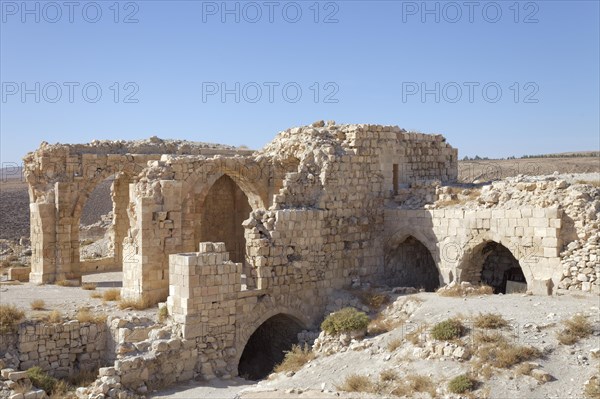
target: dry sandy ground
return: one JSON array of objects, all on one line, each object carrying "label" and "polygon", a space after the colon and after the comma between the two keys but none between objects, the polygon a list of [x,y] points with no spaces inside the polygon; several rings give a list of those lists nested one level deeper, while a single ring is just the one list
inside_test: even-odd
[{"label": "dry sandy ground", "polygon": [[[29,317],[41,317],[53,310],[58,309],[65,315],[74,316],[80,307],[88,307],[91,311],[114,315],[143,315],[149,317],[155,317],[158,310],[153,308],[142,311],[128,311],[119,310],[115,302],[104,302],[100,299],[90,298],[91,293],[102,293],[110,289],[122,287],[122,272],[109,272],[83,276],[83,282],[93,282],[97,284],[96,290],[84,290],[79,287],[64,287],[50,284],[44,285],[38,285],[31,283],[22,283],[15,285],[12,281],[9,285],[0,283],[0,304],[12,304],[26,310]],[[45,311],[30,311],[30,303],[36,299],[42,299],[45,303]]]},{"label": "dry sandy ground", "polygon": [[[422,324],[430,325],[457,315],[467,320],[481,312],[499,313],[512,324],[509,332],[515,333],[515,343],[535,346],[546,354],[537,361],[542,368],[557,379],[541,385],[530,376],[516,376],[512,370],[502,370],[483,383],[482,388],[489,389],[490,398],[582,398],[583,384],[598,371],[600,359],[591,356],[589,351],[600,347],[600,297],[592,294],[581,294],[546,297],[517,294],[461,298],[442,297],[434,293],[421,293],[398,297],[392,306],[397,309],[408,300],[413,304],[406,325],[411,330]],[[347,375],[356,373],[371,376],[374,380],[384,369],[393,369],[400,375],[415,373],[429,375],[438,386],[444,386],[449,379],[470,370],[469,362],[447,359],[424,359],[412,356],[414,348],[407,340],[393,352],[389,352],[388,343],[404,336],[407,331],[405,326],[375,337],[366,337],[368,347],[363,350],[340,353],[328,356],[320,355],[291,377],[276,373],[275,378],[257,383],[237,378],[229,380],[214,380],[207,383],[193,382],[151,394],[153,398],[240,398],[247,399],[270,398],[288,398],[377,397],[373,395],[337,392],[336,386],[342,384]],[[43,299],[48,310],[59,309],[65,314],[74,314],[79,307],[87,306],[95,311],[115,315],[132,315],[156,317],[156,309],[141,311],[121,311],[111,302],[103,304],[101,300],[90,298],[90,292],[77,287],[63,287],[25,283],[18,285],[0,285],[0,303],[12,303],[27,310],[30,316],[41,316],[40,312],[29,311],[29,304],[34,299]],[[562,322],[577,313],[584,313],[594,325],[594,335],[571,346],[560,345],[556,338],[556,332],[562,328]],[[97,281],[99,293],[121,285],[121,273],[102,273],[85,276],[84,281]]]}]

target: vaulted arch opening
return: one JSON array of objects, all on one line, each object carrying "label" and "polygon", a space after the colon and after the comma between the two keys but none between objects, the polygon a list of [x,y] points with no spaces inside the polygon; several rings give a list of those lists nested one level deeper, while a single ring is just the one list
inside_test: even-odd
[{"label": "vaulted arch opening", "polygon": [[224,242],[230,255],[230,259],[235,262],[244,262],[246,245],[242,223],[249,215],[252,210],[247,196],[231,177],[225,174],[218,178],[210,188],[203,201],[196,201],[196,214],[200,219],[196,226],[195,235],[195,243],[208,241],[215,242]]},{"label": "vaulted arch opening", "polygon": [[485,244],[482,249],[484,260],[482,265],[481,278],[481,282],[492,287],[495,293],[507,293],[507,288],[512,292],[525,292],[527,288],[527,283],[521,266],[510,250],[501,244],[492,241]]},{"label": "vaulted arch opening", "polygon": [[474,284],[483,284],[488,285],[493,288],[494,293],[512,293],[525,292],[527,289],[527,281],[521,265],[509,249],[500,243],[493,241],[487,241],[477,246],[468,254],[463,267],[462,276],[461,280],[470,282]]},{"label": "vaulted arch opening", "polygon": [[258,327],[250,337],[242,353],[238,366],[238,373],[241,377],[252,380],[259,380],[267,377],[272,371],[277,364],[281,363],[285,356],[285,352],[290,350],[294,344],[298,343],[298,333],[303,330],[302,323],[292,316],[280,313],[268,319]]},{"label": "vaulted arch opening", "polygon": [[422,288],[429,292],[432,292],[439,288],[440,282],[439,272],[430,251],[418,240],[412,236],[408,236],[406,239],[396,246],[388,250],[386,257],[385,268],[383,277],[386,285]]}]

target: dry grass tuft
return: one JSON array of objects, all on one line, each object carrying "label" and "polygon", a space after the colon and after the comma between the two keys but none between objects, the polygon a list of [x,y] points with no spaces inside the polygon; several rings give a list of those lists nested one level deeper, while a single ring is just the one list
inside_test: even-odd
[{"label": "dry grass tuft", "polygon": [[146,309],[150,306],[147,300],[141,299],[121,299],[119,302],[118,307],[121,309],[128,309],[142,310]]},{"label": "dry grass tuft", "polygon": [[487,363],[496,368],[509,368],[517,364],[540,357],[542,355],[540,351],[533,347],[517,345],[511,344],[504,339],[495,342],[486,344],[479,347],[476,353],[483,363]]},{"label": "dry grass tuft", "polygon": [[79,322],[83,323],[87,323],[87,322],[91,323],[100,324],[105,322],[107,318],[107,315],[102,313],[92,313],[89,309],[85,308],[80,308],[75,317]]},{"label": "dry grass tuft", "polygon": [[45,303],[43,300],[39,299],[34,299],[30,304],[30,306],[32,310],[44,310],[45,308]]},{"label": "dry grass tuft", "polygon": [[479,346],[489,344],[496,344],[503,343],[506,341],[505,337],[501,334],[497,332],[489,333],[485,333],[479,332],[475,334],[473,339],[476,346]]},{"label": "dry grass tuft", "polygon": [[415,374],[410,374],[412,375],[408,375],[402,379],[401,383],[394,387],[390,392],[392,395],[406,397],[413,397],[417,393],[429,393],[432,397],[436,397],[435,386],[431,378],[427,376]]},{"label": "dry grass tuft", "polygon": [[372,336],[382,334],[390,331],[394,329],[395,325],[390,321],[386,320],[384,316],[380,314],[375,319],[371,320],[367,328],[367,333]]},{"label": "dry grass tuft", "polygon": [[464,287],[459,284],[457,284],[450,288],[444,287],[440,288],[437,292],[439,295],[447,297],[462,297],[469,296],[492,295],[493,293],[493,288],[489,286],[485,285],[471,286]]},{"label": "dry grass tuft", "polygon": [[46,317],[46,321],[50,323],[57,324],[62,322],[63,321],[63,317],[60,311],[58,310],[53,310],[53,311],[49,313],[50,314]]},{"label": "dry grass tuft", "polygon": [[81,288],[84,290],[96,290],[98,284],[90,282],[85,282],[87,283],[82,283]]},{"label": "dry grass tuft", "polygon": [[571,345],[577,342],[581,339],[585,338],[592,334],[593,330],[592,325],[585,316],[579,315],[574,315],[571,319],[564,321],[565,328],[556,335],[560,343],[564,345]]},{"label": "dry grass tuft", "polygon": [[336,387],[337,389],[348,392],[374,392],[375,388],[375,384],[366,376],[357,374],[351,374],[346,377],[346,379],[342,385]]},{"label": "dry grass tuft", "polygon": [[315,356],[308,345],[306,345],[302,348],[298,345],[293,345],[292,349],[286,353],[284,358],[282,362],[274,367],[274,372],[286,372],[291,371],[295,372],[299,370],[307,363],[315,358]]},{"label": "dry grass tuft", "polygon": [[591,399],[600,399],[600,379],[598,376],[594,376],[585,384],[584,389],[584,394],[586,398]]},{"label": "dry grass tuft", "polygon": [[75,387],[84,387],[92,384],[96,379],[98,375],[98,369],[92,369],[88,370],[79,370],[73,374],[70,375],[68,379],[69,384]]},{"label": "dry grass tuft", "polygon": [[25,313],[13,305],[0,305],[0,333],[5,334],[15,332],[18,325],[25,317]]},{"label": "dry grass tuft", "polygon": [[418,345],[421,341],[421,336],[428,328],[429,327],[425,324],[421,324],[418,328],[413,331],[408,333],[405,335],[406,339],[414,345]]},{"label": "dry grass tuft", "polygon": [[31,382],[26,380],[21,380],[14,385],[12,389],[13,390],[15,394],[24,394],[32,390],[33,387]]},{"label": "dry grass tuft", "polygon": [[395,371],[390,369],[386,369],[381,372],[379,377],[382,382],[392,382],[397,380],[398,379],[398,375]]},{"label": "dry grass tuft", "polygon": [[121,298],[121,293],[120,289],[109,289],[102,294],[102,299],[105,301],[119,301]]},{"label": "dry grass tuft", "polygon": [[387,346],[387,350],[390,352],[393,352],[400,347],[401,347],[403,341],[400,339],[395,339],[391,341],[390,341]]},{"label": "dry grass tuft", "polygon": [[491,329],[497,329],[505,327],[509,324],[500,314],[488,313],[484,314],[480,313],[479,315],[475,317],[474,322],[474,327],[478,328]]},{"label": "dry grass tuft", "polygon": [[55,282],[56,285],[66,287],[75,287],[79,286],[79,283],[77,281],[73,280],[60,280]]},{"label": "dry grass tuft", "polygon": [[531,372],[535,367],[532,363],[526,362],[525,362],[516,366],[514,369],[516,375],[524,375],[529,376]]},{"label": "dry grass tuft", "polygon": [[90,294],[90,298],[98,299],[102,299],[103,298],[103,294],[100,292],[91,292]]}]

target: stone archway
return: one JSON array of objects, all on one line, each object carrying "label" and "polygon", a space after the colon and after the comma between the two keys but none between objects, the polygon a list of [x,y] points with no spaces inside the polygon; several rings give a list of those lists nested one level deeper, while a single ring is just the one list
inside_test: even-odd
[{"label": "stone archway", "polygon": [[387,248],[385,258],[384,275],[386,285],[422,288],[429,292],[435,291],[440,285],[440,274],[430,250],[420,241],[410,234],[396,244]]},{"label": "stone archway", "polygon": [[528,282],[531,278],[528,274],[527,270],[523,268],[519,261],[507,247],[501,243],[491,240],[485,240],[466,252],[460,269],[461,281],[466,281],[475,284],[483,284],[488,285],[493,288],[495,294],[515,293],[527,291]]},{"label": "stone archway", "polygon": [[[74,263],[79,264],[81,273],[110,270],[121,270],[123,266],[123,240],[127,233],[130,223],[127,210],[130,201],[129,194],[129,185],[133,180],[132,175],[121,172],[114,172],[108,169],[90,181],[81,190],[74,205],[71,230],[72,234],[72,247],[77,249],[73,251]],[[98,246],[107,245],[111,248],[98,248],[98,252],[107,256],[97,259],[91,258],[85,259],[81,257],[80,239],[85,237],[80,236],[80,229],[82,225],[82,219],[87,218],[90,222],[89,207],[98,206],[94,201],[96,196],[100,196],[99,202],[111,201],[107,208],[112,212],[112,223],[107,232],[109,242],[102,240],[98,241]],[[106,190],[105,184],[109,185],[108,192],[101,193]]]},{"label": "stone archway", "polygon": [[259,380],[267,377],[272,371],[277,364],[281,363],[285,356],[285,352],[290,350],[294,344],[298,342],[297,336],[304,328],[303,322],[290,315],[282,313],[279,313],[265,320],[251,335],[243,349],[238,365],[238,375],[244,378],[252,380]]},{"label": "stone archway", "polygon": [[195,244],[206,241],[215,242],[224,242],[230,255],[230,259],[235,262],[244,262],[246,245],[242,223],[249,215],[252,210],[248,198],[244,192],[229,176],[224,174],[212,184],[205,197],[195,202],[196,209],[194,213],[200,217],[195,229]]}]

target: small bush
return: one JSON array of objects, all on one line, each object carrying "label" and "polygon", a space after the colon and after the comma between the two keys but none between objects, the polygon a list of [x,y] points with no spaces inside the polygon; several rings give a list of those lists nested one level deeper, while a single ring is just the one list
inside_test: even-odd
[{"label": "small bush", "polygon": [[490,313],[484,314],[480,313],[474,320],[474,325],[476,328],[493,329],[497,329],[502,328],[508,325],[508,322],[499,314]]},{"label": "small bush", "polygon": [[102,294],[102,299],[105,301],[119,301],[121,298],[121,293],[119,289],[109,289]]},{"label": "small bush", "polygon": [[43,310],[45,307],[45,303],[43,300],[39,299],[34,299],[30,304],[31,309],[34,310]]},{"label": "small bush", "polygon": [[579,315],[575,315],[571,319],[564,321],[565,327],[563,330],[558,333],[557,337],[560,343],[564,345],[571,345],[577,342],[581,339],[585,338],[592,334],[593,330],[592,325],[585,316]]},{"label": "small bush", "polygon": [[347,307],[331,314],[327,316],[321,325],[321,329],[329,334],[334,335],[347,332],[366,329],[370,321],[368,316],[363,312],[358,311],[355,308]]},{"label": "small bush", "polygon": [[63,317],[60,311],[58,310],[54,310],[47,316],[46,320],[47,322],[57,324],[57,323],[61,323],[63,321]]},{"label": "small bush", "polygon": [[32,385],[30,381],[25,380],[21,380],[14,385],[12,389],[16,394],[24,394],[32,390]]},{"label": "small bush", "polygon": [[103,294],[100,292],[94,292],[90,293],[90,298],[97,299],[101,299],[103,298]]},{"label": "small bush", "polygon": [[346,379],[342,385],[337,387],[340,390],[348,392],[373,392],[375,387],[372,381],[367,376],[356,374],[351,374],[346,377]]},{"label": "small bush", "polygon": [[468,392],[472,390],[475,386],[475,382],[468,375],[465,374],[458,376],[449,381],[448,385],[448,389],[451,393],[460,394]]},{"label": "small bush", "polygon": [[75,317],[79,322],[84,323],[91,323],[100,324],[105,322],[108,316],[104,314],[96,314],[92,313],[89,309],[85,308],[80,308]]},{"label": "small bush", "polygon": [[87,283],[82,283],[81,288],[84,290],[96,290],[98,284],[90,282],[85,282]]},{"label": "small bush", "polygon": [[316,356],[312,352],[310,348],[306,345],[302,348],[298,345],[293,345],[292,349],[286,353],[284,358],[282,362],[274,367],[274,372],[286,372],[291,371],[295,372],[301,369],[303,365],[312,360]]},{"label": "small bush", "polygon": [[0,305],[0,333],[5,334],[15,332],[17,327],[20,322],[25,316],[24,312],[13,305]]},{"label": "small bush", "polygon": [[38,366],[36,366],[27,370],[27,375],[33,385],[39,388],[44,390],[48,395],[52,394],[58,381],[58,380],[50,376],[45,372]]},{"label": "small bush", "polygon": [[452,340],[461,337],[464,332],[465,328],[459,320],[453,319],[449,319],[436,324],[433,326],[430,332],[432,337],[437,340]]},{"label": "small bush", "polygon": [[143,310],[148,308],[149,304],[146,300],[142,299],[121,299],[118,305],[120,309],[129,309],[127,308],[138,310]]}]

